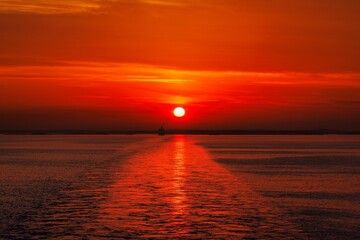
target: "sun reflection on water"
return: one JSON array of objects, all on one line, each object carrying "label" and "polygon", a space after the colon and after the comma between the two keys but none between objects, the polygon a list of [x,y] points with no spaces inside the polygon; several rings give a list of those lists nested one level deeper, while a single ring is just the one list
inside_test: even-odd
[{"label": "sun reflection on water", "polygon": [[185,160],[185,141],[183,136],[180,135],[175,137],[174,142],[174,156],[173,179],[172,183],[174,194],[173,202],[174,210],[174,215],[181,215],[187,213],[186,198],[186,193],[184,185],[185,181],[185,167],[186,169]]}]

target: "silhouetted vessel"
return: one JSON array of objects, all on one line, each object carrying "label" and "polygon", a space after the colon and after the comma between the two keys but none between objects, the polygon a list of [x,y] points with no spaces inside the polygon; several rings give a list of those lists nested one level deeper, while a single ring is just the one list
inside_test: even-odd
[{"label": "silhouetted vessel", "polygon": [[160,129],[158,129],[158,135],[162,136],[165,135],[165,130],[162,125]]}]

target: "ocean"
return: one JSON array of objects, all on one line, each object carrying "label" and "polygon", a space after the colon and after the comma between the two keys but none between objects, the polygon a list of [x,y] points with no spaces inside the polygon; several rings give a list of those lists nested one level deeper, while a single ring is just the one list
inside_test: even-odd
[{"label": "ocean", "polygon": [[0,135],[0,239],[360,239],[360,135],[220,135],[216,136],[196,135]]}]

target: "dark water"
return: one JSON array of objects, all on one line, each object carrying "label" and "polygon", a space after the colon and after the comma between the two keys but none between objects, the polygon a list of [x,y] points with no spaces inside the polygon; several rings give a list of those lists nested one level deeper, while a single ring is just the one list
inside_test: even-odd
[{"label": "dark water", "polygon": [[0,136],[0,238],[11,239],[184,239],[360,239],[360,136],[354,136],[145,136]]}]

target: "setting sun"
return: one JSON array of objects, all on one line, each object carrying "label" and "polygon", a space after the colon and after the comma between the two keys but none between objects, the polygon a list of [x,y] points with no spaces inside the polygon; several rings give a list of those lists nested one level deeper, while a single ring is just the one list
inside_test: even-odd
[{"label": "setting sun", "polygon": [[174,116],[179,117],[183,117],[185,115],[185,111],[184,108],[180,107],[176,107],[178,108],[175,108],[173,112],[174,114]]}]

